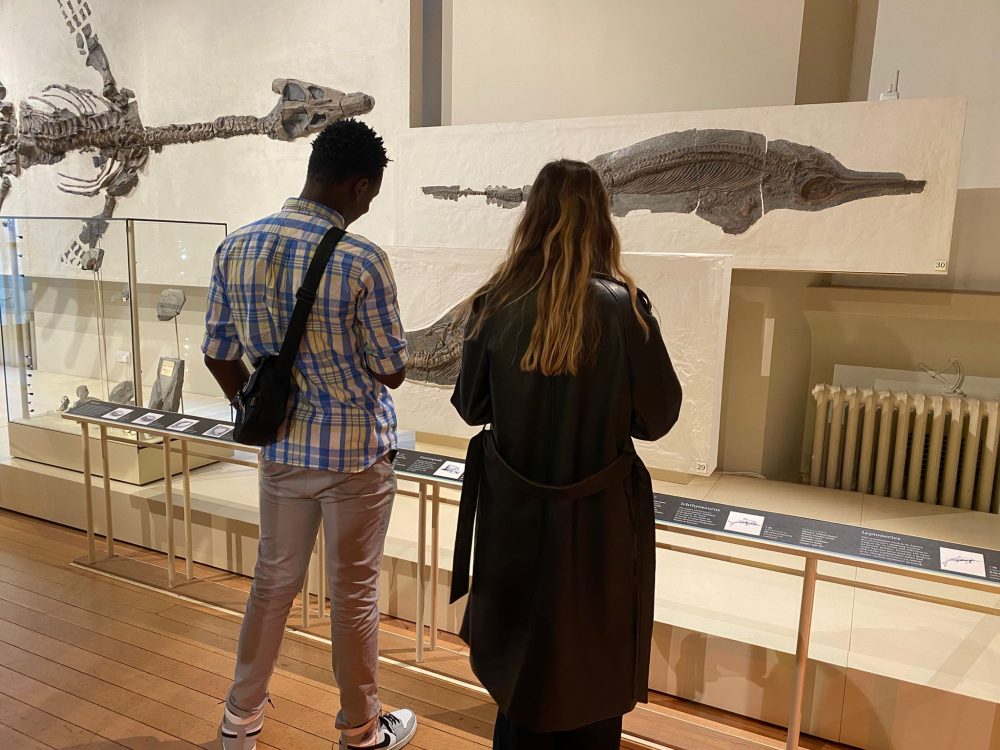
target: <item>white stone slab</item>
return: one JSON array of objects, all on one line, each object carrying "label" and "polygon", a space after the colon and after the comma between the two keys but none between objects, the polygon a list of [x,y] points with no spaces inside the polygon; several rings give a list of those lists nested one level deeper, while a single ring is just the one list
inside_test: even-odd
[{"label": "white stone slab", "polygon": [[[666,438],[654,443],[639,443],[640,454],[650,467],[695,474],[710,474],[716,465],[721,407],[721,391],[731,270],[729,257],[714,255],[625,254],[625,266],[649,296],[659,317],[663,335],[685,393],[680,421]],[[388,249],[397,283],[404,325],[408,331],[426,327],[477,289],[503,256],[499,251],[394,247]],[[477,430],[464,424],[450,404],[451,387],[408,382],[393,393],[401,428],[441,435],[471,437]]]},{"label": "white stone slab", "polygon": [[586,118],[409,130],[399,146],[405,157],[398,165],[399,244],[494,248],[504,246],[522,210],[488,205],[482,196],[443,201],[423,194],[421,187],[451,185],[480,189],[490,186],[520,187],[530,184],[543,164],[554,158],[590,159],[658,135],[691,129],[733,129],[762,134],[771,142],[783,139],[829,152],[847,168],[867,172],[902,172],[908,179],[927,180],[923,193],[862,199],[819,211],[772,210],[741,234],[729,234],[694,214],[633,212],[617,221],[627,252],[717,252],[734,254],[736,268],[903,273],[941,273],[938,263],[949,259],[952,227],[965,114],[964,99],[929,99]]}]

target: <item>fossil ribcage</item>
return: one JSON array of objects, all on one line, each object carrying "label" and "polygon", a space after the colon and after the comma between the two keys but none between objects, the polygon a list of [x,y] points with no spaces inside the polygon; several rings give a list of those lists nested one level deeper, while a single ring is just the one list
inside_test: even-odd
[{"label": "fossil ribcage", "polygon": [[[925,181],[908,179],[899,172],[861,172],[845,168],[836,158],[821,149],[784,140],[768,140],[762,134],[739,130],[709,129],[666,133],[596,157],[589,163],[598,171],[612,199],[612,211],[620,217],[634,211],[693,213],[732,234],[744,233],[766,213],[775,209],[817,211],[858,199],[922,192]],[[525,202],[531,187],[490,186],[482,191],[454,186],[425,186],[423,192],[436,198],[456,201],[465,196],[485,196],[488,202],[509,209]]]},{"label": "fossil ribcage", "polygon": [[410,380],[439,385],[449,385],[455,383],[459,374],[466,322],[461,304],[446,312],[439,320],[427,327],[406,334],[409,362],[406,375]]}]

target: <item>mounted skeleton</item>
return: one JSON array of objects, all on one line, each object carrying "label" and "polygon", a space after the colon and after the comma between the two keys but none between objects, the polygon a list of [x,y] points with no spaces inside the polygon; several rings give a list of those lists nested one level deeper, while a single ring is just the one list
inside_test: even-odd
[{"label": "mounted skeleton", "polygon": [[87,178],[60,173],[59,190],[86,197],[105,195],[104,211],[86,224],[77,242],[63,255],[62,260],[78,264],[86,246],[93,249],[106,229],[119,197],[127,195],[135,188],[151,152],[157,153],[165,146],[250,135],[262,135],[275,140],[289,141],[313,134],[338,119],[371,112],[374,98],[364,93],[350,93],[293,79],[275,79],[271,89],[281,97],[273,109],[265,116],[221,116],[209,122],[151,127],[143,126],[133,91],[118,87],[105,52],[89,22],[91,11],[86,0],[58,0],[63,16],[88,67],[97,71],[103,78],[102,94],[61,83],[48,86],[38,95],[22,101],[17,111],[0,83],[0,208],[12,188],[11,177],[18,177],[24,170],[41,165],[55,165],[72,152],[92,153],[96,174]]}]

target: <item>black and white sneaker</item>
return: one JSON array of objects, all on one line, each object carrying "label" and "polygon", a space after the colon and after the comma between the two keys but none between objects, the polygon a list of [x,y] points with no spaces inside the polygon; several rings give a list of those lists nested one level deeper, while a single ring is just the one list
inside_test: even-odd
[{"label": "black and white sneaker", "polygon": [[340,750],[393,750],[404,747],[412,740],[417,728],[417,722],[416,717],[412,711],[404,709],[380,715],[371,731],[365,736],[351,741],[359,744],[349,744],[347,737],[342,733],[339,744]]}]

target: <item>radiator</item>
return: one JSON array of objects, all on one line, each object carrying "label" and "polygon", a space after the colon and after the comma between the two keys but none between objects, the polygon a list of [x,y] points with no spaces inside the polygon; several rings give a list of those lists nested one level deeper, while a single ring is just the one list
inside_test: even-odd
[{"label": "radiator", "polygon": [[998,444],[1000,440],[1000,402],[948,395],[886,391],[819,384],[812,391],[818,412],[812,442],[809,484],[862,492],[876,495],[1000,514],[1000,483],[998,479]]}]

